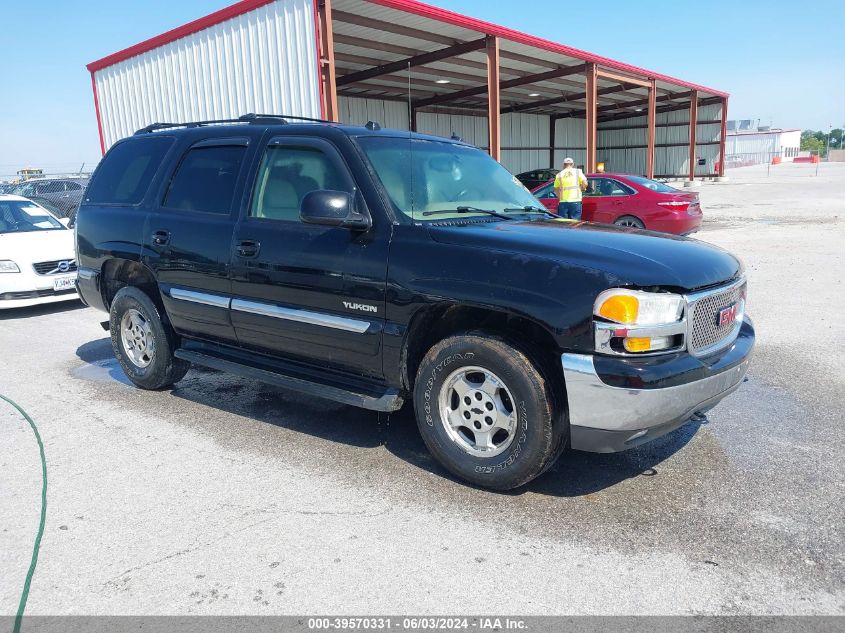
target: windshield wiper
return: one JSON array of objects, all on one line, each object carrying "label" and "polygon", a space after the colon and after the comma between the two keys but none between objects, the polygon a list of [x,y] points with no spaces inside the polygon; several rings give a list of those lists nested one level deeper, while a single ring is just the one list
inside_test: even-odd
[{"label": "windshield wiper", "polygon": [[509,220],[513,220],[514,218],[492,210],[485,209],[469,206],[460,206],[453,209],[426,211],[422,213],[423,216],[427,216],[439,214],[456,213],[481,213]]},{"label": "windshield wiper", "polygon": [[528,205],[523,207],[513,208],[506,208],[502,211],[505,213],[509,213],[524,212],[522,213],[533,212],[542,213],[548,216],[553,217],[558,217],[547,209],[535,206]]}]

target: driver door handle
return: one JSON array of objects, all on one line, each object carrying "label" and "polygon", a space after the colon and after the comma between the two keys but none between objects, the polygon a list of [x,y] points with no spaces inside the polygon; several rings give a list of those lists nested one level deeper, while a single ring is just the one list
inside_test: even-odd
[{"label": "driver door handle", "polygon": [[165,230],[155,230],[152,235],[152,240],[155,245],[163,246],[168,244],[170,240],[171,235],[169,231]]},{"label": "driver door handle", "polygon": [[237,254],[241,257],[249,258],[257,256],[260,250],[260,242],[256,240],[246,239],[237,242],[236,247]]}]

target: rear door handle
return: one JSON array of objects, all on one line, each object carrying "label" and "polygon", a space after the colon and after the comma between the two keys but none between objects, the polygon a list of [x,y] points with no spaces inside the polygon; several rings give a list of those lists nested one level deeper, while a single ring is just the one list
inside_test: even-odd
[{"label": "rear door handle", "polygon": [[168,244],[170,240],[171,235],[169,231],[165,230],[155,230],[152,235],[152,240],[154,244],[162,246]]},{"label": "rear door handle", "polygon": [[245,239],[238,242],[236,246],[238,256],[247,258],[254,257],[258,255],[260,248],[260,241]]}]

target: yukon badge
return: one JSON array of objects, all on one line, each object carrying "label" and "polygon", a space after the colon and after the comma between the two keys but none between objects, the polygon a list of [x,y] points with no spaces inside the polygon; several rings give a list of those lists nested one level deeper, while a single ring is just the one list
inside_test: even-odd
[{"label": "yukon badge", "polygon": [[378,309],[377,306],[349,302],[343,301],[344,307],[351,310],[355,310],[373,313],[377,313]]}]

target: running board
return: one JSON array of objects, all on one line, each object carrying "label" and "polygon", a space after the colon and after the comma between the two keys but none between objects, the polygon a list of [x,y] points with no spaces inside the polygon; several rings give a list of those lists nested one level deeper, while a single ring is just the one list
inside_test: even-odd
[{"label": "running board", "polygon": [[219,370],[246,378],[293,390],[313,396],[365,409],[383,412],[395,412],[403,406],[404,401],[397,389],[385,389],[381,395],[371,395],[348,390],[268,370],[251,367],[235,361],[201,352],[183,349],[177,349],[173,354],[178,358],[199,365]]}]

